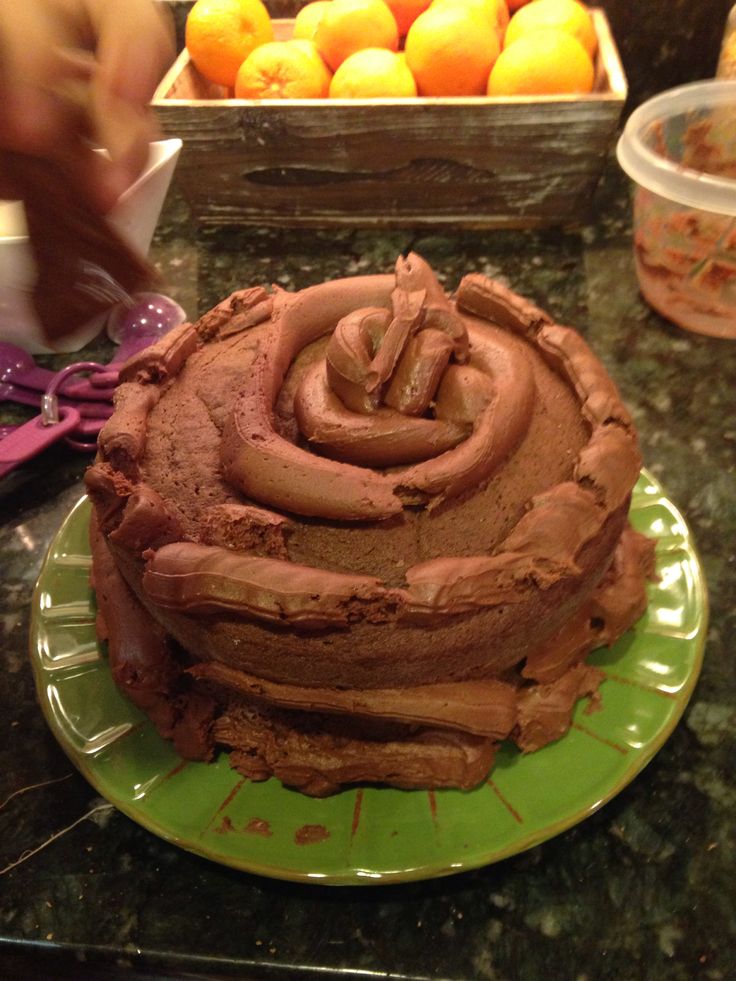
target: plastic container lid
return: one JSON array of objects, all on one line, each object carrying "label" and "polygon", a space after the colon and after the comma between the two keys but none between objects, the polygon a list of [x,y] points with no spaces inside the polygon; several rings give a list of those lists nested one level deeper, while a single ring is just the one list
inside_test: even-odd
[{"label": "plastic container lid", "polygon": [[725,215],[736,215],[736,179],[711,175],[684,166],[662,156],[646,145],[645,138],[653,124],[688,112],[731,107],[736,119],[736,80],[694,82],[668,90],[645,102],[630,115],[617,146],[617,157],[620,165],[632,180],[641,186],[663,197],[684,205]]}]

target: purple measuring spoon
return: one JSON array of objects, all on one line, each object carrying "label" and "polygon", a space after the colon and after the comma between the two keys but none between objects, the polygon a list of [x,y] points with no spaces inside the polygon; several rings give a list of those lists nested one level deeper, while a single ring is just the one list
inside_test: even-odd
[{"label": "purple measuring spoon", "polygon": [[[107,324],[108,336],[119,345],[112,362],[107,367],[94,362],[77,362],[56,373],[37,366],[29,354],[12,344],[0,343],[0,398],[42,407],[40,415],[17,427],[0,427],[0,477],[62,438],[75,450],[90,452],[96,448],[96,437],[112,410],[111,404],[100,400],[110,398],[118,379],[119,367],[133,355],[149,346],[174,327],[186,320],[186,313],[176,302],[160,294],[142,293],[131,297],[129,302],[113,310]],[[82,381],[72,381],[73,374],[90,372],[90,377]],[[78,437],[94,436],[93,441]],[[75,403],[72,399],[88,400]],[[58,398],[62,391],[66,398]]]},{"label": "purple measuring spoon", "polygon": [[[42,403],[43,393],[5,382],[0,382],[0,401],[9,401],[40,408]],[[108,419],[112,414],[113,410],[112,403],[105,401],[84,401],[76,402],[67,398],[59,397],[59,405],[77,408],[76,409],[81,417],[96,419]]]},{"label": "purple measuring spoon", "polygon": [[[106,421],[105,419],[93,418],[81,418],[72,433],[75,436],[88,437],[92,437],[96,438]],[[5,425],[0,425],[0,441],[15,432],[25,424],[9,424]],[[94,442],[91,442],[83,444],[91,449],[95,448]],[[64,405],[59,408],[65,408]]]},{"label": "purple measuring spoon", "polygon": [[[186,314],[181,306],[166,296],[154,293],[140,293],[130,298],[128,304],[122,304],[112,310],[106,329],[109,337],[119,345],[113,360],[105,369],[83,380],[68,378],[59,393],[72,400],[98,400],[111,397],[118,380],[119,367],[131,356],[154,342],[174,327],[186,320]],[[0,341],[0,382],[44,393],[58,373],[37,365],[30,354],[16,345]]]},{"label": "purple measuring spoon", "polygon": [[[21,425],[0,441],[0,477],[4,476],[19,465],[29,460],[60,439],[64,438],[73,449],[93,452],[96,445],[96,436],[104,423],[102,419],[83,419],[75,405],[60,405],[57,393],[68,379],[76,373],[101,372],[105,367],[94,362],[80,362],[71,365],[54,374],[53,378],[41,400],[41,414]],[[94,436],[95,440],[80,440],[75,437],[86,435]]]},{"label": "purple measuring spoon", "polygon": [[[52,382],[56,372],[38,366],[31,355],[19,347],[8,342],[0,342],[0,383],[6,383],[43,393]],[[100,385],[91,386],[89,379],[79,380],[69,379],[61,391],[67,398],[78,399],[99,400],[105,397],[105,393],[100,392]]]},{"label": "purple measuring spoon", "polygon": [[59,411],[59,421],[52,425],[45,422],[41,415],[22,425],[0,442],[0,477],[4,476],[19,465],[29,460],[55,442],[74,430],[80,419],[77,409],[63,406]]}]

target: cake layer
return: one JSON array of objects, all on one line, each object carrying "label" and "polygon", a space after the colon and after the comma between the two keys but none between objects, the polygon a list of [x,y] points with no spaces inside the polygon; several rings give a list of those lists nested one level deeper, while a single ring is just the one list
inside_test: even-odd
[{"label": "cake layer", "polygon": [[604,672],[585,665],[584,659],[593,647],[614,642],[643,610],[646,600],[643,582],[652,571],[653,543],[628,529],[617,548],[615,562],[578,616],[554,641],[529,655],[520,673],[507,673],[506,679],[393,689],[350,690],[274,684],[216,662],[189,663],[135,598],[116,568],[107,544],[93,522],[92,544],[101,636],[107,640],[113,677],[123,692],[146,712],[164,737],[171,738],[180,754],[189,759],[210,759],[219,747],[230,752],[233,766],[255,781],[274,776],[308,794],[322,795],[354,782],[387,782],[399,787],[447,786],[472,787],[486,776],[499,742],[509,737],[524,751],[535,751],[566,733],[573,709],[578,698],[596,693]]}]

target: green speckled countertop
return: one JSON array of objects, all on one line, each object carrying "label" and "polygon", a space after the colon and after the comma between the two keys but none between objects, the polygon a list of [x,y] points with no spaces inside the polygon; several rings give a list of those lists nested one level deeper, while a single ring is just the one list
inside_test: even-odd
[{"label": "green speckled countertop", "polygon": [[[156,838],[119,813],[103,809],[85,818],[101,801],[63,755],[40,715],[26,652],[32,589],[49,540],[82,492],[80,480],[87,460],[59,447],[0,485],[1,645],[0,702],[0,967],[6,977],[196,976],[249,978],[298,976],[600,981],[604,979],[727,979],[736,976],[736,542],[736,345],[680,332],[647,308],[638,294],[633,271],[627,184],[612,163],[598,192],[596,224],[577,232],[472,232],[452,236],[395,232],[197,232],[176,193],[170,195],[152,251],[171,292],[193,317],[239,286],[271,281],[293,289],[343,274],[388,271],[399,251],[412,247],[427,258],[450,288],[470,269],[501,277],[587,337],[620,387],[640,430],[644,459],[691,525],[710,587],[711,617],[703,672],[685,717],[652,763],[623,792],[584,823],[540,846],[487,868],[429,882],[370,888],[329,888],[270,881],[212,864]],[[84,352],[92,356],[109,355],[104,345]]]}]

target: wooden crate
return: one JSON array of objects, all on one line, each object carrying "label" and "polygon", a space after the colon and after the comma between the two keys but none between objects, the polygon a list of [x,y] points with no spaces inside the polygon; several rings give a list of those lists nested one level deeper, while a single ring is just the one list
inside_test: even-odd
[{"label": "wooden crate", "polygon": [[[619,124],[628,86],[604,11],[593,9],[599,45],[595,91],[589,95],[499,98],[434,98],[366,100],[237,100],[201,77],[184,51],[160,84],[153,102],[165,135],[182,137],[184,143],[175,178],[198,221],[206,225],[247,225],[377,227],[427,226],[452,228],[535,227],[584,223],[590,216],[592,197]],[[276,37],[290,37],[293,20],[275,20]]]}]

